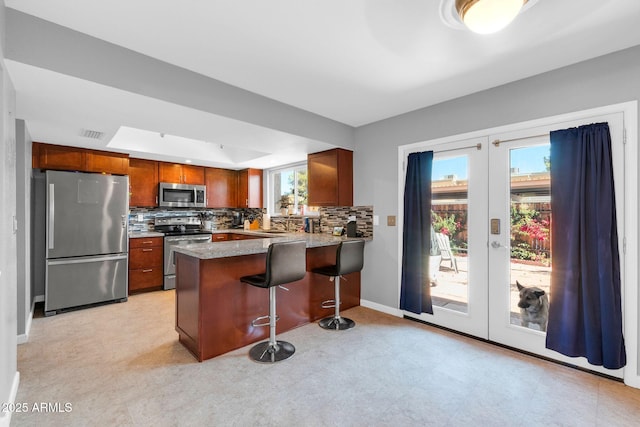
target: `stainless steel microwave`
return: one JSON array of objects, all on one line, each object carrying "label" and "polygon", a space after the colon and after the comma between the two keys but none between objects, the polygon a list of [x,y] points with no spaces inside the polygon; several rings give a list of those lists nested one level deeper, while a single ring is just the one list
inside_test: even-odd
[{"label": "stainless steel microwave", "polygon": [[202,208],[206,207],[206,186],[202,185],[181,184],[171,183],[159,183],[159,207],[175,207],[198,208]]}]

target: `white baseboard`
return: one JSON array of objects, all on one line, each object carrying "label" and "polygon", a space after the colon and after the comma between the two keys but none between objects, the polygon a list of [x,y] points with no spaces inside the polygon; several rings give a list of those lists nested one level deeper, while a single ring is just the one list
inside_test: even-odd
[{"label": "white baseboard", "polygon": [[[15,372],[14,379],[9,397],[9,401],[5,403],[15,403],[16,398],[20,380],[20,376],[19,372]],[[12,412],[0,412],[0,427],[9,427],[11,419]]]},{"label": "white baseboard", "polygon": [[27,322],[25,329],[25,333],[17,336],[17,344],[23,344],[27,342],[28,342],[30,330],[31,329],[35,306],[36,301],[34,300],[31,306],[30,312],[28,317]]},{"label": "white baseboard", "polygon": [[366,300],[361,299],[360,304],[362,306],[368,308],[398,317],[403,317],[402,311],[396,308],[391,307],[387,306],[377,303]]}]

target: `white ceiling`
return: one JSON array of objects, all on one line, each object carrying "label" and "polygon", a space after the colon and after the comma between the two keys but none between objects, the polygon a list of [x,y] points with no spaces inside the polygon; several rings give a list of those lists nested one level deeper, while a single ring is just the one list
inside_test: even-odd
[{"label": "white ceiling", "polygon": [[[448,27],[439,18],[440,0],[237,0],[233,1],[85,0],[4,0],[9,7],[178,66],[319,115],[355,127],[640,44],[640,0],[540,0],[500,33],[482,36]],[[123,126],[199,140],[247,151],[246,156],[218,162],[227,167],[262,167],[303,159],[305,152],[327,149],[329,144],[217,116],[8,60],[6,64],[17,91],[17,117],[25,119],[33,139],[60,143],[64,140],[91,146],[91,142],[77,139],[78,125],[106,132],[102,147]],[[180,160],[184,152],[159,153],[139,148],[137,157]],[[79,97],[71,99],[63,94],[76,93]]]}]

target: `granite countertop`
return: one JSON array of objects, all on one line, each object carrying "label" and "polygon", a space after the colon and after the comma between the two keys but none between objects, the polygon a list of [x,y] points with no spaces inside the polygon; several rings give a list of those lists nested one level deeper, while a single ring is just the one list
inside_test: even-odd
[{"label": "granite countertop", "polygon": [[217,230],[212,233],[224,233],[229,232],[264,237],[259,239],[236,240],[208,243],[200,243],[174,246],[172,249],[176,252],[201,259],[208,259],[221,258],[266,253],[270,243],[302,240],[306,241],[307,248],[335,245],[344,240],[355,240],[359,238],[338,237],[325,234],[316,234],[292,232],[293,233],[269,233],[257,230],[250,231],[242,230]]},{"label": "granite countertop", "polygon": [[164,237],[164,233],[158,232],[144,231],[136,231],[134,232],[129,232],[128,236],[130,237],[128,238],[136,238],[155,237]]}]

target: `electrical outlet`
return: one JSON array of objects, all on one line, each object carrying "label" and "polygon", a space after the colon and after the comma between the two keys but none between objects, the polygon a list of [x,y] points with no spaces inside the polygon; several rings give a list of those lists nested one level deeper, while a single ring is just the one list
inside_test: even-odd
[{"label": "electrical outlet", "polygon": [[378,226],[379,224],[379,215],[373,215],[373,224],[374,226]]},{"label": "electrical outlet", "polygon": [[396,216],[394,215],[390,215],[392,216],[387,216],[387,225],[390,226],[395,226],[396,224]]},{"label": "electrical outlet", "polygon": [[144,217],[143,214],[138,214],[137,217],[137,221],[140,222],[144,221]]}]

